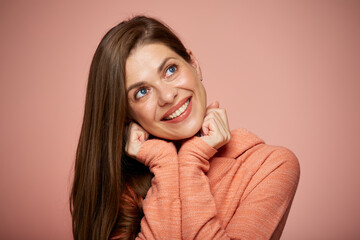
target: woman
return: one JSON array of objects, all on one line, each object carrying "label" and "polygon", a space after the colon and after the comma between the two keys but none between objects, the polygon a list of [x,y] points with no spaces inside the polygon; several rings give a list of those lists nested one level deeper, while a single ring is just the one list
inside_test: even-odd
[{"label": "woman", "polygon": [[155,19],[139,16],[114,26],[104,37],[95,53],[90,69],[83,123],[76,156],[74,184],[71,195],[71,207],[74,239],[276,239],[280,238],[299,181],[299,164],[292,152],[284,148],[266,145],[263,141],[248,131],[241,129],[230,132],[226,113],[217,102],[207,105],[200,67],[194,56],[166,26]]}]

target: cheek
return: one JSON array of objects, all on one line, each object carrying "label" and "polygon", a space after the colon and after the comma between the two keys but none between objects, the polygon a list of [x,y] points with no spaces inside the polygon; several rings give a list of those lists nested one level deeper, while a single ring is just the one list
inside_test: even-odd
[{"label": "cheek", "polygon": [[151,101],[146,101],[148,102],[135,104],[130,105],[130,112],[134,120],[135,120],[141,125],[145,125],[143,126],[145,129],[146,125],[152,124],[150,123],[153,122],[155,114],[155,109]]},{"label": "cheek", "polygon": [[193,92],[196,94],[197,98],[200,102],[200,106],[201,110],[205,112],[206,108],[207,100],[206,91],[202,83],[195,72],[190,69],[186,70],[188,71],[184,71],[180,78],[178,85],[180,87]]},{"label": "cheek", "polygon": [[190,90],[195,91],[199,88],[199,82],[200,82],[197,78],[196,74],[194,72],[189,69],[188,69],[184,71],[183,71],[179,77],[179,80],[177,85]]},{"label": "cheek", "polygon": [[135,105],[130,105],[130,111],[132,118],[138,122],[144,118],[144,116],[147,116],[143,113],[146,111],[146,106],[139,105],[133,104]]},{"label": "cheek", "polygon": [[206,91],[201,81],[200,83],[198,83],[196,87],[197,89],[197,93],[200,105],[199,104],[199,109],[201,113],[205,116],[207,105],[207,98]]}]

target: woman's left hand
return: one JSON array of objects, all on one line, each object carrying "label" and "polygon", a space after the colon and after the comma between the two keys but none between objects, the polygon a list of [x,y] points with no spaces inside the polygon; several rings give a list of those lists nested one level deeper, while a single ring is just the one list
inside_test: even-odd
[{"label": "woman's left hand", "polygon": [[218,149],[227,143],[230,139],[230,133],[226,110],[219,108],[219,102],[215,101],[207,107],[206,115],[205,116],[202,127],[201,132],[202,136],[200,138],[212,147]]}]

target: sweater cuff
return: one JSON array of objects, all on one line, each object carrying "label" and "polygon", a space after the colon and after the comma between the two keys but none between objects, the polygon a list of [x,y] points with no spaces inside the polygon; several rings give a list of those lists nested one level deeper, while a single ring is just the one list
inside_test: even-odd
[{"label": "sweater cuff", "polygon": [[209,145],[199,137],[195,136],[185,142],[182,146],[179,151],[179,156],[194,156],[201,159],[202,160],[208,160],[212,157],[217,153],[217,150]]},{"label": "sweater cuff", "polygon": [[140,162],[149,167],[153,167],[160,164],[162,160],[168,158],[172,156],[176,157],[176,149],[173,143],[158,139],[152,139],[144,142],[139,150],[138,155],[137,153],[136,159]]}]

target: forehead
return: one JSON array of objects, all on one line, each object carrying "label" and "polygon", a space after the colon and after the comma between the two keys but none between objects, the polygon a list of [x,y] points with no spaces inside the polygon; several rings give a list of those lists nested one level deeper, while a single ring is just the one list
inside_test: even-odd
[{"label": "forehead", "polygon": [[157,74],[158,68],[160,66],[164,59],[169,58],[181,59],[181,57],[175,53],[175,52],[165,45],[160,43],[152,43],[150,44],[140,45],[133,50],[127,59],[125,68],[126,72],[126,87],[133,83],[139,81],[144,81],[148,77],[154,74]]}]

